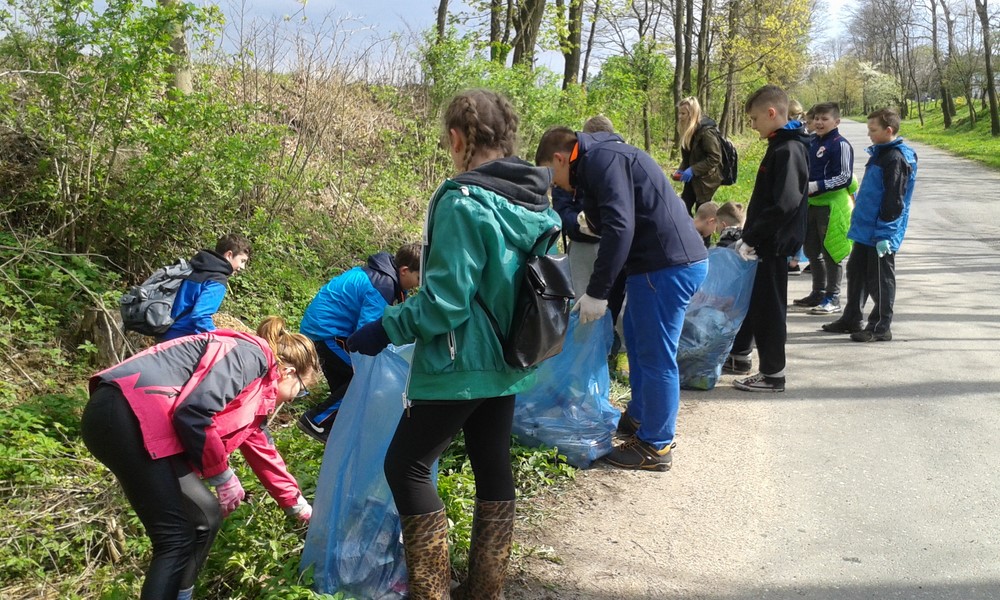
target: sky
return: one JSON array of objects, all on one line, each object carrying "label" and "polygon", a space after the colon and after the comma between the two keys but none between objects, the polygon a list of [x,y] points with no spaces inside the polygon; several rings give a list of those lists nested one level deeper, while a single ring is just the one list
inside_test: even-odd
[{"label": "sky", "polygon": [[[434,25],[436,21],[437,0],[308,0],[305,4],[291,0],[272,0],[265,2],[257,2],[246,0],[247,13],[263,17],[278,16],[306,17],[312,19],[321,19],[331,13],[339,17],[349,17],[356,18],[368,25],[375,27],[382,33],[410,29],[416,32],[424,30]],[[239,2],[218,1],[227,14],[239,7]]]}]

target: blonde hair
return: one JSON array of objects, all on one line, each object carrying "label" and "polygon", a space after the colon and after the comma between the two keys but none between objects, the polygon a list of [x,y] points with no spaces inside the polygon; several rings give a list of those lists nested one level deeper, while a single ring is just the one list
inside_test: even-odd
[{"label": "blonde hair", "polygon": [[742,227],[745,220],[745,212],[744,205],[740,203],[731,202],[727,202],[719,206],[715,216],[727,226],[731,227],[738,226]]},{"label": "blonde hair", "polygon": [[615,133],[613,125],[610,119],[603,115],[598,115],[588,119],[584,124],[582,131],[585,133],[595,133],[600,132]]},{"label": "blonde hair", "polygon": [[700,123],[702,114],[700,104],[697,98],[692,96],[682,99],[678,104],[678,110],[682,107],[688,107],[689,116],[686,120],[678,119],[677,127],[683,149],[690,149],[692,139]]},{"label": "blonde hair", "polygon": [[706,220],[717,217],[718,205],[714,202],[709,201],[699,205],[696,211],[695,216]]},{"label": "blonde hair", "polygon": [[471,89],[459,93],[453,98],[445,112],[443,121],[445,132],[455,129],[465,135],[466,145],[463,168],[467,170],[475,153],[481,149],[499,149],[505,157],[514,156],[519,119],[509,101],[503,96],[490,90],[482,89]]},{"label": "blonde hair", "polygon": [[293,367],[301,377],[308,378],[319,372],[319,362],[315,347],[312,341],[303,334],[289,332],[285,327],[285,321],[279,316],[268,316],[259,324],[256,335],[266,341],[274,354],[279,364]]},{"label": "blonde hair", "polygon": [[802,105],[799,101],[790,98],[787,111],[787,117],[789,121],[794,120],[802,121],[804,116],[804,109]]}]

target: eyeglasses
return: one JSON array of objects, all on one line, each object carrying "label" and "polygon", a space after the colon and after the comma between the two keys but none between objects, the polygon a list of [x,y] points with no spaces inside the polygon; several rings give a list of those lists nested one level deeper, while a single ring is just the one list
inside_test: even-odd
[{"label": "eyeglasses", "polygon": [[300,390],[298,392],[295,396],[296,399],[301,398],[308,396],[310,392],[304,383],[297,371],[296,370],[296,375],[298,382],[300,386]]}]

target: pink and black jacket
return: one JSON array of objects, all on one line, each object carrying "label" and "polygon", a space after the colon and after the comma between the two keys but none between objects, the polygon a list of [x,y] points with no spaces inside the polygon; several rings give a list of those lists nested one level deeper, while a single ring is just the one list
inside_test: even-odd
[{"label": "pink and black jacket", "polygon": [[289,473],[266,428],[267,418],[276,406],[278,376],[275,357],[265,340],[252,335],[226,330],[215,331],[175,339],[157,345],[91,377],[89,384],[91,393],[101,384],[110,384],[120,389],[138,419],[146,449],[154,460],[182,454],[200,475],[215,486],[233,476],[228,464],[229,454],[238,449],[266,489],[282,508],[295,505],[300,492],[294,477]]}]

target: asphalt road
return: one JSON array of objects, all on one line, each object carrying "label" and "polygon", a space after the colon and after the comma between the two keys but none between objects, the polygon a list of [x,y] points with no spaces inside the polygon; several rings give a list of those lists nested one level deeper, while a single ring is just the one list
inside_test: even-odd
[{"label": "asphalt road", "polygon": [[[892,342],[863,344],[818,330],[829,318],[789,312],[787,391],[783,394],[748,394],[732,389],[730,376],[709,392],[684,392],[673,471],[663,474],[635,473],[599,468],[581,473],[571,491],[549,501],[548,517],[541,525],[524,527],[517,539],[526,548],[550,548],[551,552],[522,560],[524,570],[511,587],[510,598],[693,599],[810,598],[832,600],[917,598],[967,600],[1000,598],[1000,299],[1000,174],[925,146],[914,144],[920,161],[908,232],[897,258],[897,293]],[[863,123],[843,122],[841,130],[854,145],[859,179],[869,143]],[[809,293],[809,274],[790,279],[789,299]]]}]

